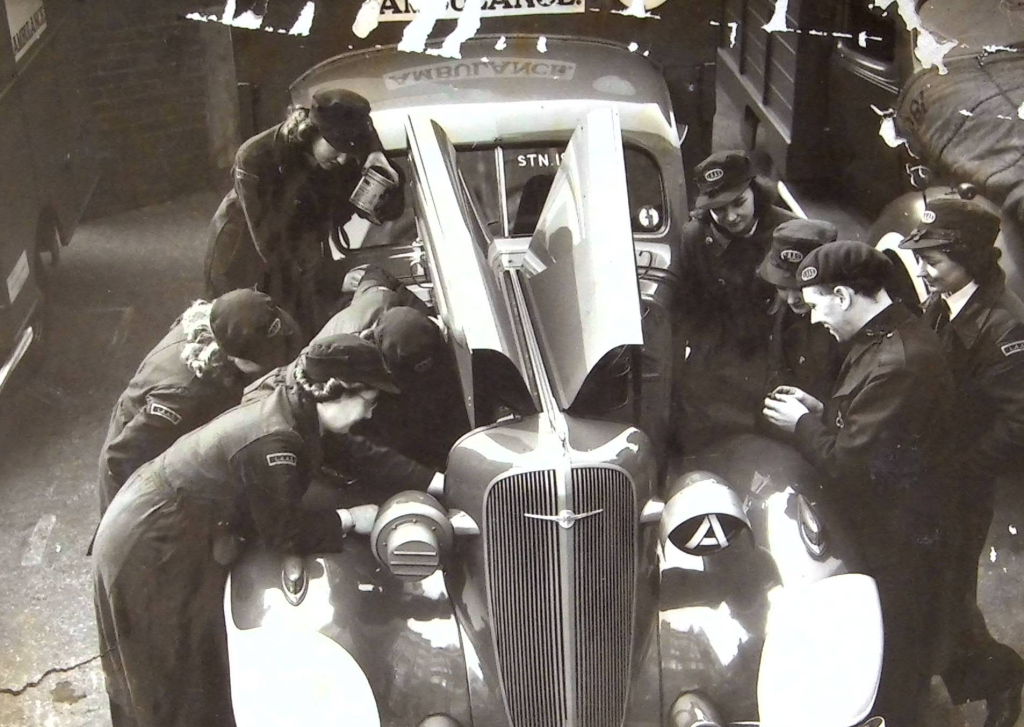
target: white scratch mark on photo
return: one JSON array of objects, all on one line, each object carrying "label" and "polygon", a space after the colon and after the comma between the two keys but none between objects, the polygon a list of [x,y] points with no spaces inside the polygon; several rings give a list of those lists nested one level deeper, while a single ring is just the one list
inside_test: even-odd
[{"label": "white scratch mark on photo", "polygon": [[632,17],[660,19],[660,16],[650,13],[646,7],[646,0],[630,0],[627,10],[613,10],[612,14],[618,14]]},{"label": "white scratch mark on photo", "polygon": [[1015,536],[1018,535],[1018,531],[1016,527],[1012,524],[1008,525],[1008,530],[1010,534]]},{"label": "white scratch mark on photo", "polygon": [[52,514],[44,514],[37,522],[28,540],[28,544],[21,560],[21,566],[35,566],[41,564],[48,540],[56,522],[56,516]]},{"label": "white scratch mark on photo", "polygon": [[956,39],[940,43],[923,25],[915,5],[915,0],[872,0],[871,6],[887,10],[895,1],[900,16],[903,20],[908,31],[916,31],[915,55],[925,69],[937,66],[940,75],[945,75],[948,71],[944,64],[943,59],[948,52],[958,45]]},{"label": "white scratch mark on photo", "polygon": [[966,109],[960,109],[959,111],[960,115],[967,117],[971,117],[975,114]]},{"label": "white scratch mark on photo", "polygon": [[309,1],[304,6],[292,27],[288,32],[289,35],[298,36],[308,36],[310,33],[315,14],[315,2]]},{"label": "white scratch mark on photo", "polygon": [[455,29],[448,35],[440,48],[435,50],[428,50],[426,53],[454,59],[461,59],[461,46],[463,42],[473,37],[481,27],[481,17],[483,0],[467,0],[457,22]]},{"label": "white scratch mark on photo", "polygon": [[546,53],[548,49],[547,46],[547,38],[544,36],[539,36],[537,43],[537,48],[538,52],[542,53]]},{"label": "white scratch mark on photo", "polygon": [[425,49],[426,42],[437,21],[446,9],[446,0],[425,0],[422,6],[418,9],[414,18],[408,23],[403,32],[403,37],[397,47],[398,51],[423,53]]},{"label": "white scratch mark on photo", "polygon": [[730,28],[730,48],[735,47],[737,41],[738,31],[738,27],[739,23],[735,21],[727,23]]},{"label": "white scratch mark on photo", "polygon": [[352,25],[352,31],[358,38],[366,38],[379,24],[379,19],[381,7],[381,0],[364,0]]},{"label": "white scratch mark on photo", "polygon": [[789,0],[775,0],[774,12],[769,21],[761,27],[767,32],[783,32],[791,30],[787,25],[787,15]]},{"label": "white scratch mark on photo", "polygon": [[997,552],[993,545],[990,549],[990,551],[989,558],[992,563],[995,563],[997,559]]},{"label": "white scratch mark on photo", "polygon": [[495,45],[495,50],[501,51],[507,48],[507,39],[503,34],[498,40]]},{"label": "white scratch mark on photo", "polygon": [[640,46],[635,41],[630,43],[628,46],[628,50],[631,52],[636,52]]}]

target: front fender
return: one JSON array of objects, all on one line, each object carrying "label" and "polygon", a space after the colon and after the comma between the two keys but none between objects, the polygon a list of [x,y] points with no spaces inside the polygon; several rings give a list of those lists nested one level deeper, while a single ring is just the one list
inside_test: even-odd
[{"label": "front fender", "polygon": [[[662,708],[666,714],[680,693],[696,692],[706,696],[727,721],[765,720],[775,703],[765,703],[758,686],[768,672],[780,671],[780,656],[790,649],[811,657],[818,671],[840,673],[842,664],[857,663],[870,673],[855,686],[857,693],[831,713],[818,710],[822,725],[848,727],[864,717],[848,703],[872,705],[881,663],[881,615],[872,578],[846,575],[860,571],[856,551],[839,515],[833,511],[812,467],[795,451],[778,441],[754,435],[742,435],[724,440],[694,456],[672,463],[666,491],[667,499],[692,483],[708,488],[708,478],[693,473],[705,473],[732,490],[730,497],[710,496],[707,514],[690,497],[683,517],[701,518],[718,513],[729,501],[741,503],[743,525],[717,551],[698,556],[681,551],[667,540],[662,543],[659,637],[662,663]],[[836,648],[814,651],[801,636],[792,614],[800,614],[820,641],[827,629],[810,626],[827,622],[837,631],[861,635],[856,642],[829,643]],[[812,550],[806,539],[807,508],[817,519],[825,547]],[[812,694],[815,670],[811,669],[788,685],[787,694]],[[858,608],[820,610],[835,594],[854,593]],[[872,587],[858,586],[842,587],[848,577],[867,580]]]},{"label": "front fender", "polygon": [[[224,599],[234,704],[238,727],[266,727],[272,724],[334,725],[350,727],[410,727],[432,713],[448,713],[465,725],[471,724],[465,660],[458,629],[440,572],[421,582],[405,583],[381,570],[364,541],[355,541],[342,553],[303,559],[309,587],[304,598],[296,607],[287,602],[281,579],[283,555],[253,547],[234,567]],[[278,721],[272,716],[280,711],[288,718]],[[311,714],[295,717],[306,706]]]}]

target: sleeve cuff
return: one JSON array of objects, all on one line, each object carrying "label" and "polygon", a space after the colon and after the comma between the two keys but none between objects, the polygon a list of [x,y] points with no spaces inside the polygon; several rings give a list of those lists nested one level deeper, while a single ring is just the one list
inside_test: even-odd
[{"label": "sleeve cuff", "polygon": [[348,509],[338,509],[336,512],[340,520],[343,534],[348,534],[354,528],[354,520]]}]

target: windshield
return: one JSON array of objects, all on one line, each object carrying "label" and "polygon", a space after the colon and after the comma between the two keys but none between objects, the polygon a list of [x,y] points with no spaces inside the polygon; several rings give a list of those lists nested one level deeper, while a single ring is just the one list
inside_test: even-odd
[{"label": "windshield", "polygon": [[[565,148],[563,144],[550,146],[496,146],[484,148],[464,148],[457,151],[459,169],[468,189],[472,193],[491,234],[496,237],[528,237],[533,233]],[[663,230],[666,222],[664,190],[660,171],[653,157],[641,149],[625,146],[624,153],[630,221],[634,234],[656,234]],[[411,244],[417,236],[410,190],[407,185],[406,213],[395,221],[376,226],[356,216],[344,227],[348,249]],[[408,160],[404,156],[392,160],[401,169],[406,180],[410,179]]]}]

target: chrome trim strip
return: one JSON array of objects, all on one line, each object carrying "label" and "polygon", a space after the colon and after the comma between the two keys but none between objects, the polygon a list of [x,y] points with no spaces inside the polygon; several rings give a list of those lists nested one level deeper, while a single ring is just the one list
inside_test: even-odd
[{"label": "chrome trim strip", "polygon": [[19,363],[21,362],[28,351],[35,337],[34,331],[32,326],[27,326],[23,332],[14,349],[11,354],[0,369],[0,391],[1,393]]}]

